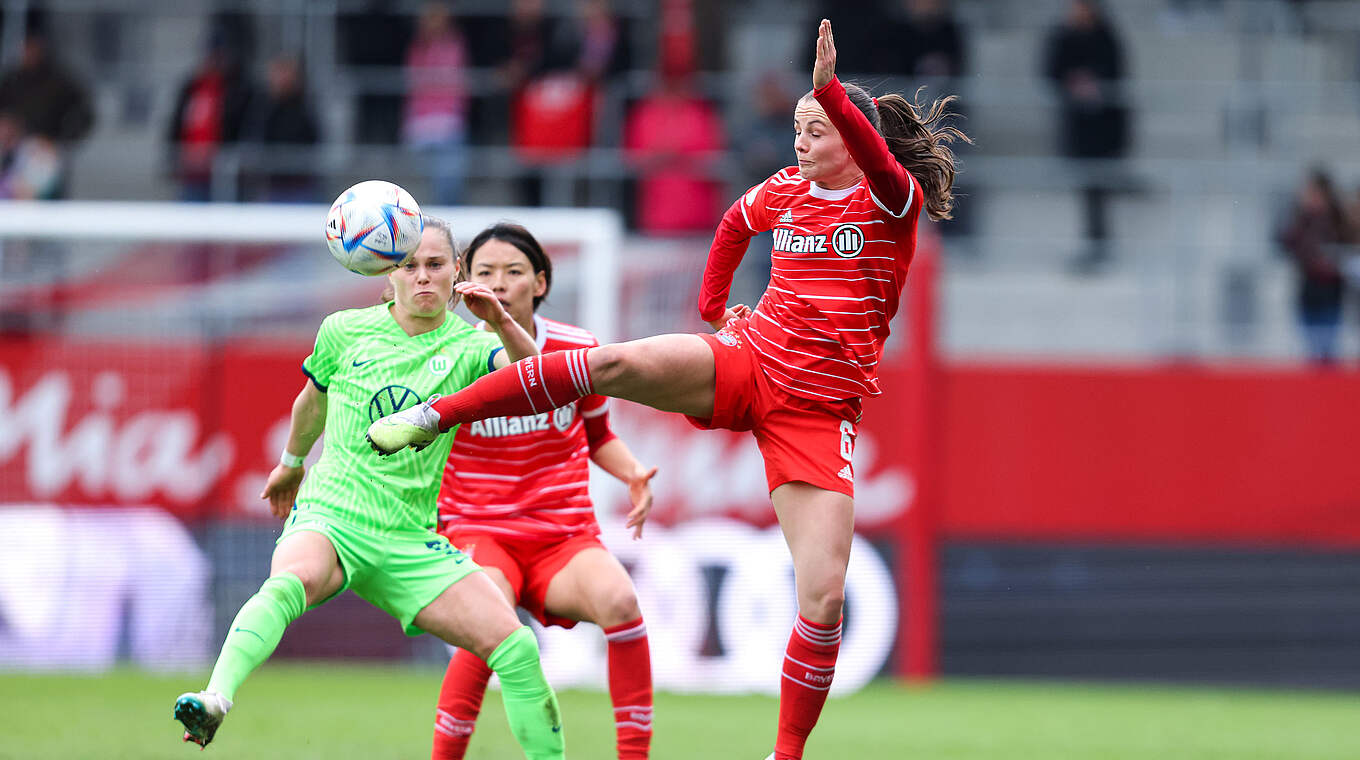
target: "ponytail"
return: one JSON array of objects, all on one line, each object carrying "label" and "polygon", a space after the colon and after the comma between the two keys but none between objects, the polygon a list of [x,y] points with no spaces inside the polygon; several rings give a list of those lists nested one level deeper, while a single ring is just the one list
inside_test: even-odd
[{"label": "ponytail", "polygon": [[[953,202],[952,186],[955,174],[955,163],[950,144],[956,141],[973,142],[962,130],[946,122],[957,115],[948,108],[958,97],[951,95],[937,99],[928,105],[912,102],[897,93],[875,98],[858,85],[847,83],[845,87],[848,98],[868,119],[884,138],[892,155],[920,184],[924,193],[924,209],[930,218],[937,221],[950,219]],[[920,98],[922,88],[917,90],[915,97]]]}]

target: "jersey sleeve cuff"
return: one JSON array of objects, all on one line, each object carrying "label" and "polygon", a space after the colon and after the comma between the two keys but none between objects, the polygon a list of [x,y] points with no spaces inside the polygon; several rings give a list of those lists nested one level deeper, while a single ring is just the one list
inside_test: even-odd
[{"label": "jersey sleeve cuff", "polygon": [[328,385],[321,382],[307,369],[305,365],[302,365],[301,370],[304,374],[320,392],[325,393],[328,391]]},{"label": "jersey sleeve cuff", "polygon": [[831,92],[836,88],[840,88],[843,93],[844,90],[837,76],[833,76],[831,80],[820,88],[814,89],[812,93],[814,97],[819,98],[824,94]]},{"label": "jersey sleeve cuff", "polygon": [[487,366],[487,370],[488,374],[495,371],[495,358],[498,353],[504,350],[504,346],[500,346],[493,348],[488,357]]}]

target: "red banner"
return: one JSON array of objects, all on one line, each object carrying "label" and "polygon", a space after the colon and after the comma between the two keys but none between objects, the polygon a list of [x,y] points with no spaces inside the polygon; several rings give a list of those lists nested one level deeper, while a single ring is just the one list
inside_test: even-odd
[{"label": "red banner", "polygon": [[1274,543],[1296,545],[1360,547],[1360,469],[1350,439],[1360,427],[1360,373],[1304,369],[1221,369],[1187,366],[1147,368],[1072,368],[968,365],[949,368],[942,390],[940,505],[942,530],[947,537]]}]

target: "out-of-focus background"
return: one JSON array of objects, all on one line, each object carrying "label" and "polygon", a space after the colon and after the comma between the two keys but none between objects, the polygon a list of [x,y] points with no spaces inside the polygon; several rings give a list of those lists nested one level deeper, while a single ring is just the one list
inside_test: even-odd
[{"label": "out-of-focus background", "polygon": [[[883,364],[885,396],[868,404],[857,453],[857,532],[837,693],[852,694],[876,678],[1006,677],[1360,689],[1360,472],[1352,442],[1360,426],[1360,4],[1338,0],[890,1],[543,0],[428,2],[345,0],[3,0],[0,4],[0,267],[0,668],[13,671],[191,670],[195,687],[232,615],[264,577],[277,528],[256,496],[282,445],[301,362],[325,313],[376,302],[383,283],[346,273],[325,254],[321,229],[328,202],[356,180],[398,181],[465,239],[498,218],[523,221],[548,245],[559,271],[544,312],[613,339],[704,329],[693,307],[711,233],[730,199],[792,161],[792,105],[808,87],[817,18],[833,19],[841,74],[881,93],[958,94],[959,124],[977,143],[960,147],[955,219],[922,225],[908,292]],[[770,511],[753,442],[621,404],[615,426],[644,461],[658,464],[657,506],[642,543],[623,535],[626,494],[605,476],[593,488],[606,538],[634,575],[651,632],[657,687],[672,692],[772,694],[793,608],[788,557]],[[285,636],[278,658],[370,658],[437,668],[443,652],[349,595],[303,617]],[[603,685],[603,644],[595,628],[541,632],[550,678],[562,687]],[[756,238],[737,277],[732,301],[755,303],[768,275],[769,238]]]}]

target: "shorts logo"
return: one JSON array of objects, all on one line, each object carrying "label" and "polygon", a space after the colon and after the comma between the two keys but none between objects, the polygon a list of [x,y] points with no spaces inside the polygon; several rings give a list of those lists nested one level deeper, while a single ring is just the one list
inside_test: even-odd
[{"label": "shorts logo", "polygon": [[721,343],[729,347],[736,347],[740,346],[740,338],[736,333],[724,327],[715,334],[716,339]]},{"label": "shorts logo", "polygon": [[368,406],[368,413],[371,422],[388,415],[422,403],[421,397],[412,389],[399,385],[389,385],[379,390],[372,398]]},{"label": "shorts logo", "polygon": [[452,362],[447,356],[441,355],[437,355],[430,358],[426,365],[429,372],[437,377],[442,377],[448,374],[452,368]]},{"label": "shorts logo", "polygon": [[836,228],[832,235],[832,248],[837,255],[844,258],[850,258],[859,254],[862,250],[865,243],[865,237],[856,224],[843,224]]},{"label": "shorts logo", "polygon": [[553,412],[553,426],[560,432],[564,432],[569,429],[574,420],[575,414],[575,404],[570,404],[566,406],[559,408]]}]

